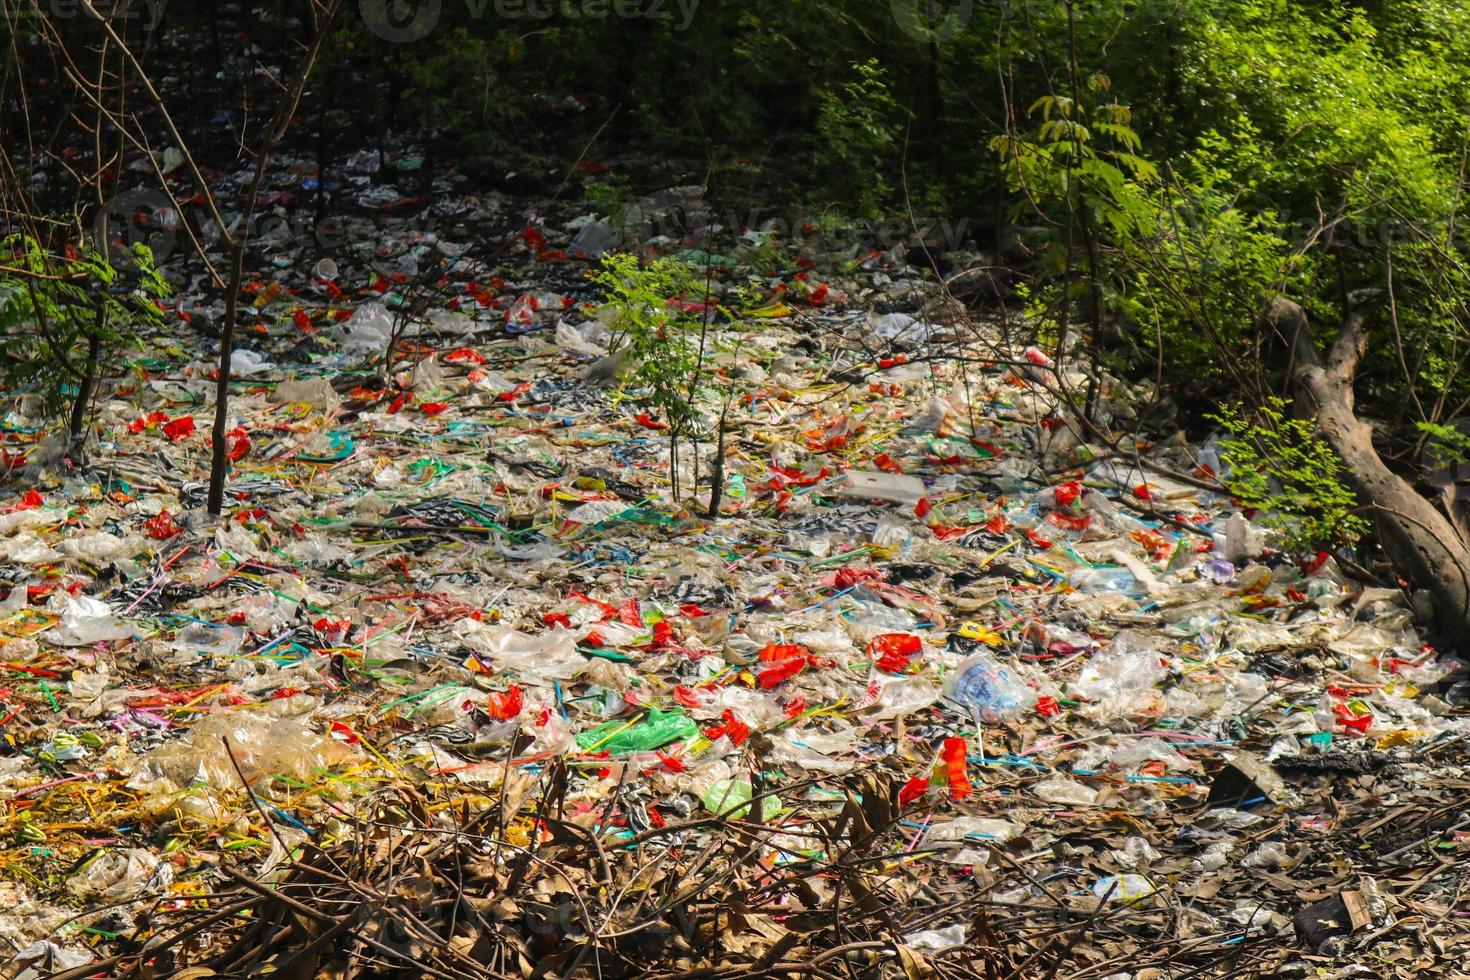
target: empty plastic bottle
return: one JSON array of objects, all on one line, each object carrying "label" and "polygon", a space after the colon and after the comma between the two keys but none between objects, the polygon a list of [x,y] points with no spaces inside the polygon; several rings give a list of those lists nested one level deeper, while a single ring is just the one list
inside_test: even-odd
[{"label": "empty plastic bottle", "polygon": [[1035,704],[1036,695],[1010,668],[1002,664],[986,651],[978,651],[960,663],[947,677],[944,689],[946,697],[965,706],[985,720],[992,723],[1015,717]]}]

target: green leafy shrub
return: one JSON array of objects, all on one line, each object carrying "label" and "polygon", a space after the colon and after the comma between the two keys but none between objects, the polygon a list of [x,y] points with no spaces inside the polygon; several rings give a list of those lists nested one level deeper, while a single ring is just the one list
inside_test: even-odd
[{"label": "green leafy shrub", "polygon": [[874,215],[892,189],[881,177],[881,164],[892,152],[898,140],[897,120],[902,113],[890,92],[885,72],[875,59],[852,64],[854,78],[822,88],[818,94],[819,109],[816,127],[820,142],[817,156],[826,171],[835,176],[850,195],[848,199],[860,215]]},{"label": "green leafy shrub", "polygon": [[65,256],[50,255],[40,242],[28,236],[16,235],[0,240],[0,251],[13,271],[0,275],[0,334],[7,340],[0,348],[0,382],[8,391],[27,390],[36,396],[45,414],[55,417],[71,398],[73,410],[72,435],[79,438],[85,408],[104,358],[133,339],[140,324],[162,324],[162,316],[152,299],[167,295],[170,289],[155,267],[150,249],[141,244],[134,245],[130,255],[132,268],[126,274],[95,249],[69,250]]},{"label": "green leafy shrub", "polygon": [[1303,550],[1322,545],[1351,545],[1368,532],[1367,522],[1356,512],[1357,500],[1352,490],[1344,483],[1344,465],[1331,449],[1317,437],[1311,420],[1291,418],[1289,405],[1281,398],[1272,398],[1250,418],[1232,406],[1225,406],[1213,417],[1229,436],[1218,443],[1228,474],[1223,481],[1233,495],[1246,507],[1267,512],[1265,523],[1280,530],[1286,550]]},{"label": "green leafy shrub", "polygon": [[610,174],[599,180],[587,182],[583,188],[583,197],[599,214],[615,225],[621,224],[626,217],[631,201],[631,180],[624,174]]},{"label": "green leafy shrub", "polygon": [[698,383],[701,364],[695,318],[669,305],[672,298],[694,294],[699,283],[694,268],[674,258],[665,258],[641,266],[637,256],[629,253],[612,253],[603,257],[601,269],[591,274],[592,279],[607,290],[608,298],[605,308],[611,311],[611,324],[614,334],[611,347],[632,363],[631,379],[637,387],[647,390],[646,400],[661,416],[673,443],[691,434],[695,418],[691,400]]}]

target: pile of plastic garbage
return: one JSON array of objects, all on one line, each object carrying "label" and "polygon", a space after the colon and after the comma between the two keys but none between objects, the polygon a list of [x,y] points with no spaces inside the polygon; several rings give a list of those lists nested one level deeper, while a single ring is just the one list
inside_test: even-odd
[{"label": "pile of plastic garbage", "polygon": [[[514,771],[534,773],[561,759],[573,774],[567,816],[611,840],[698,814],[776,822],[795,802],[836,794],[851,773],[881,772],[898,790],[911,866],[986,880],[1002,853],[1030,874],[994,898],[1023,905],[1051,892],[1143,908],[1188,905],[1198,935],[1290,934],[1298,898],[1259,899],[1260,877],[1322,878],[1351,813],[1343,773],[1385,808],[1437,790],[1468,730],[1453,657],[1424,645],[1402,591],[1352,580],[1333,556],[1284,554],[1260,515],[1243,515],[1219,484],[1220,459],[1179,437],[1145,445],[1155,392],[1103,377],[1094,429],[1060,407],[1092,369],[1005,340],[1016,325],[962,323],[896,251],[795,275],[757,275],[736,247],[683,254],[716,273],[708,315],[704,368],[692,398],[706,441],[677,453],[632,375],[596,371],[614,340],[569,243],[593,238],[582,221],[527,225],[511,268],[487,265],[439,235],[398,240],[388,277],[369,258],[259,270],[260,332],[244,337],[233,371],[226,513],[215,523],[203,513],[213,366],[157,337],[99,405],[89,469],[66,468],[40,421],[13,410],[3,423],[10,474],[0,490],[0,777],[6,902],[0,932],[27,962],[82,963],[105,937],[129,934],[149,904],[202,901],[221,862],[266,875],[304,842],[329,842],[357,801],[401,780],[472,807]],[[1463,836],[1424,827],[1422,846],[1453,854]],[[966,941],[958,926],[912,940],[937,950]],[[409,278],[433,268],[431,290],[410,296]],[[199,315],[209,303],[186,292],[174,308]]]}]

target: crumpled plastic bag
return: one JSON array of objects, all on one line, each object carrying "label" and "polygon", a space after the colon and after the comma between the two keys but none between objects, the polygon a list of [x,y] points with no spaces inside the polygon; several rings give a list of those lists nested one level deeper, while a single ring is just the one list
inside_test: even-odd
[{"label": "crumpled plastic bag", "polygon": [[587,659],[577,650],[572,632],[558,629],[539,635],[531,635],[506,626],[487,626],[475,620],[466,618],[458,621],[452,627],[464,644],[477,654],[489,657],[494,666],[513,670],[525,678],[533,680],[569,680],[586,670]]},{"label": "crumpled plastic bag", "polygon": [[134,635],[133,630],[121,623],[106,603],[88,596],[75,596],[69,600],[64,610],[59,624],[41,635],[42,640],[56,645],[70,647],[85,646],[100,642],[130,638]]},{"label": "crumpled plastic bag", "polygon": [[370,302],[358,308],[349,319],[342,324],[342,349],[345,354],[368,356],[379,355],[385,351],[393,335],[394,324],[393,317],[381,304]]},{"label": "crumpled plastic bag", "polygon": [[360,759],[360,752],[350,745],[319,733],[304,719],[241,711],[213,714],[194,724],[187,736],[150,751],[140,762],[138,776],[167,779],[179,789],[201,781],[215,788],[240,787],[240,777],[231,761],[231,752],[248,782],[275,776],[285,776],[304,781],[323,770]]},{"label": "crumpled plastic bag", "polygon": [[67,890],[78,896],[115,902],[127,901],[167,885],[173,878],[174,868],[151,852],[140,848],[130,848],[124,851],[103,850],[67,880]]}]

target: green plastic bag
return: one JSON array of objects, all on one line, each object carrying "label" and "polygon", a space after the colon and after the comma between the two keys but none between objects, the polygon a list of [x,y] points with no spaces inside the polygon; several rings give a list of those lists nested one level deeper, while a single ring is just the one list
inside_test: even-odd
[{"label": "green plastic bag", "polygon": [[606,751],[615,755],[652,750],[673,742],[687,739],[700,734],[694,722],[680,711],[663,712],[653,708],[647,717],[630,727],[622,720],[609,721],[595,728],[578,734],[575,739],[580,749],[592,751]]},{"label": "green plastic bag", "polygon": [[[717,815],[743,819],[748,817],[751,809],[750,804],[753,793],[751,783],[746,779],[727,780],[717,780],[703,794],[702,801],[706,808]],[[768,822],[779,814],[782,807],[779,799],[773,795],[763,797],[760,803],[762,822]]]}]

